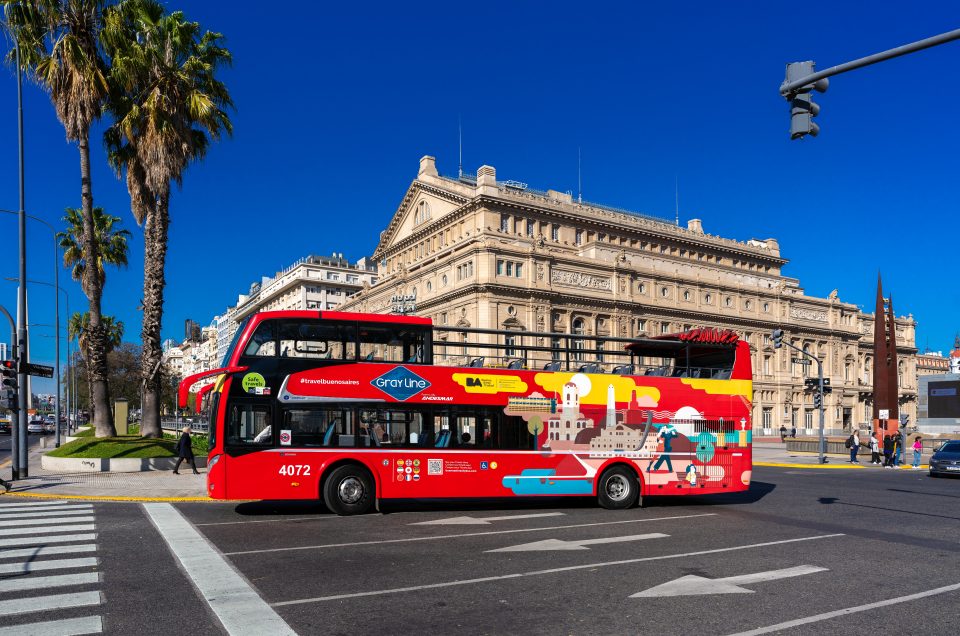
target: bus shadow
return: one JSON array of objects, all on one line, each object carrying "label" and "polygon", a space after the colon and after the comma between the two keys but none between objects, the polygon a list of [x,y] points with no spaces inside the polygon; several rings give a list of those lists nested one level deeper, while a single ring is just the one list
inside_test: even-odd
[{"label": "bus shadow", "polygon": [[[379,512],[383,514],[418,512],[449,512],[453,513],[470,512],[521,511],[599,509],[596,497],[565,496],[563,497],[438,499],[393,499],[380,501]],[[702,495],[658,495],[645,498],[644,508],[654,508],[752,504],[760,500],[776,488],[775,484],[765,482],[753,481],[748,491]],[[250,517],[270,516],[332,515],[323,503],[318,501],[273,501],[265,500],[237,504],[234,509],[237,514]]]}]

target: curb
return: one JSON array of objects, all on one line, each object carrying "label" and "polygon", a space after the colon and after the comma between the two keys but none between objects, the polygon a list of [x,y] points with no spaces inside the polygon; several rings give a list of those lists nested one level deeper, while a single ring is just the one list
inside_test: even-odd
[{"label": "curb", "polygon": [[208,497],[142,497],[120,496],[76,495],[59,495],[51,493],[44,493],[8,492],[0,495],[2,496],[43,499],[61,499],[103,501],[134,502],[199,502],[218,503],[222,500],[215,500]]},{"label": "curb", "polygon": [[[751,465],[756,466],[812,469],[828,469],[868,470],[868,466],[856,465],[849,465],[811,464],[804,464],[780,462],[762,462],[756,461]],[[900,466],[895,470],[911,470],[912,466]],[[921,470],[928,470],[928,465],[921,465]]]}]

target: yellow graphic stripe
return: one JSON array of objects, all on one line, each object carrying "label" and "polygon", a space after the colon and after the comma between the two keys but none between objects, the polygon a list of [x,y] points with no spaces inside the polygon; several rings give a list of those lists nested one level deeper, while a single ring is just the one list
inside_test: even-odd
[{"label": "yellow graphic stripe", "polygon": [[696,389],[701,390],[709,394],[719,395],[742,396],[748,400],[752,400],[752,381],[748,380],[721,380],[703,379],[681,378],[682,382]]}]

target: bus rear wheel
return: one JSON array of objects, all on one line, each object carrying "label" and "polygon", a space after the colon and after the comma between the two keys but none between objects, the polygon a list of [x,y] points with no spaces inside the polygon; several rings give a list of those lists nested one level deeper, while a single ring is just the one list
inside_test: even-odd
[{"label": "bus rear wheel", "polygon": [[334,469],[325,480],[323,488],[323,496],[324,502],[329,509],[336,514],[342,516],[367,513],[375,502],[375,487],[373,478],[367,470],[361,467],[353,465],[345,465]]},{"label": "bus rear wheel", "polygon": [[609,469],[602,474],[598,483],[597,494],[599,505],[606,509],[625,509],[634,505],[639,498],[639,483],[637,477],[630,469],[623,466],[616,466]]}]

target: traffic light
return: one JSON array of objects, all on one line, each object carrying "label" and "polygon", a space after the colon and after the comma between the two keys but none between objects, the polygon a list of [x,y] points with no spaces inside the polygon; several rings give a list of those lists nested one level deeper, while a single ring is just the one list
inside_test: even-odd
[{"label": "traffic light", "polygon": [[[829,83],[828,78],[823,78],[813,83],[801,87],[784,96],[791,103],[791,122],[790,131],[791,139],[797,139],[808,135],[817,136],[819,132],[819,126],[811,120],[820,113],[820,108],[812,99],[812,91],[823,92],[827,90]],[[813,74],[815,70],[814,62],[810,61],[787,63],[785,83],[791,83]]]},{"label": "traffic light", "polygon": [[814,393],[813,400],[814,408],[819,410],[822,405],[822,395],[819,391]]},{"label": "traffic light", "polygon": [[775,348],[781,348],[783,339],[784,333],[782,329],[774,329],[772,333],[772,337],[773,343]]},{"label": "traffic light", "polygon": [[16,363],[13,361],[0,361],[0,408],[12,410],[16,410],[18,405],[17,394],[17,376]]}]

